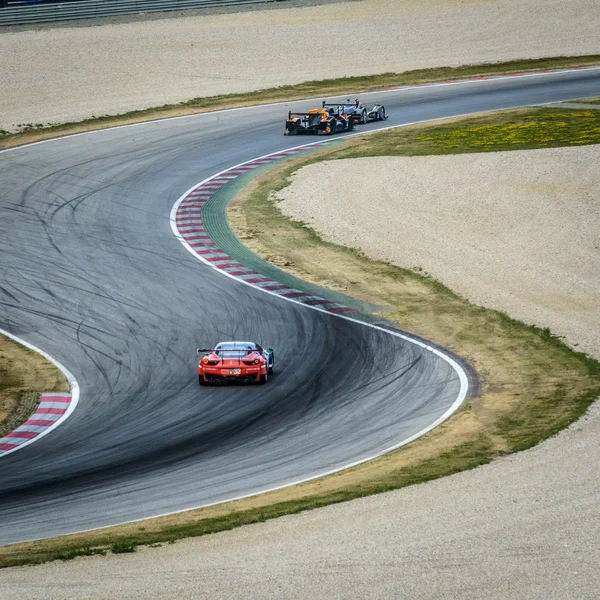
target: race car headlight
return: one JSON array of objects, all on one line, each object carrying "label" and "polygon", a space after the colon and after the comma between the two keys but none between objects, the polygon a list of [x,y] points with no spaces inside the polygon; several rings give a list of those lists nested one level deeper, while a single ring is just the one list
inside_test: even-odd
[{"label": "race car headlight", "polygon": [[204,357],[201,362],[204,364],[208,364],[209,362],[208,358],[206,357]]},{"label": "race car headlight", "polygon": [[254,362],[254,364],[259,364],[260,360],[261,359],[256,358],[258,359],[256,359],[252,362]]}]

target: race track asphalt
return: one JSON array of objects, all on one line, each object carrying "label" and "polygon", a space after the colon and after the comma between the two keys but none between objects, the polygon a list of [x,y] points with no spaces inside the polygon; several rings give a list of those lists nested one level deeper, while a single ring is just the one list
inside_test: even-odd
[{"label": "race track asphalt", "polygon": [[[253,108],[148,123],[64,138],[0,153],[0,326],[50,353],[72,372],[81,386],[81,401],[72,416],[48,436],[0,459],[0,545],[110,525],[216,502],[315,476],[384,450],[419,431],[445,412],[457,397],[460,382],[449,364],[431,353],[387,333],[282,300],[231,280],[195,260],[171,233],[168,214],[176,200],[194,184],[232,165],[302,143],[303,139],[282,137],[282,125],[288,109],[305,110],[314,103],[308,101]],[[389,118],[385,126],[495,109],[600,95],[600,69],[387,92],[360,98],[385,102]],[[195,369],[195,348],[226,339],[248,339],[276,349],[277,372],[266,386],[198,387]]]}]

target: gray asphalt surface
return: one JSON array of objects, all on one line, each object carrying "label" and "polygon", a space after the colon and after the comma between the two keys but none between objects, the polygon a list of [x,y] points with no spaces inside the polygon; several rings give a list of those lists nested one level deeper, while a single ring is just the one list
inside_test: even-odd
[{"label": "gray asphalt surface", "polygon": [[[0,153],[0,249],[1,253],[0,322],[4,328],[50,352],[75,375],[81,386],[81,402],[71,418],[47,437],[0,460],[0,543],[4,544],[98,527],[223,500],[312,476],[380,451],[415,433],[444,412],[456,396],[459,382],[446,363],[388,334],[288,303],[234,282],[203,266],[185,251],[169,230],[169,212],[176,199],[195,183],[231,165],[300,143],[280,135],[288,105],[201,115],[81,135]],[[600,95],[600,70],[390,92],[375,96],[386,103],[390,125],[486,110]],[[210,345],[228,337],[252,339],[276,348],[278,373],[265,387],[198,388],[194,352],[197,345]],[[310,101],[290,104],[291,109],[309,108]]]}]

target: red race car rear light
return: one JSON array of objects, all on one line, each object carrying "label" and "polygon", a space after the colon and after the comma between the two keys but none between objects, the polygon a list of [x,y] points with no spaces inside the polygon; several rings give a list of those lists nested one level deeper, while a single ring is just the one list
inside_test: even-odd
[{"label": "red race car rear light", "polygon": [[205,365],[213,366],[218,365],[220,361],[218,360],[211,360],[207,357],[204,357],[201,362]]}]

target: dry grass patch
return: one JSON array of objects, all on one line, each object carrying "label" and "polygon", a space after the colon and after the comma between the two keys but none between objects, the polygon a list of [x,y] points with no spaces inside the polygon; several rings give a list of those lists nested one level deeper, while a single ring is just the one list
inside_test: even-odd
[{"label": "dry grass patch", "polygon": [[35,409],[38,403],[40,392],[61,391],[69,391],[69,386],[62,372],[39,354],[21,345],[7,337],[0,335],[0,437],[13,430],[25,421]]}]

